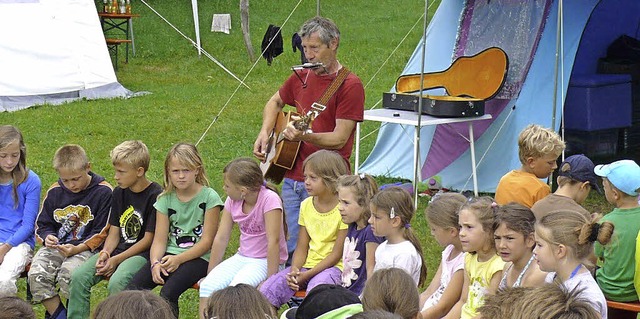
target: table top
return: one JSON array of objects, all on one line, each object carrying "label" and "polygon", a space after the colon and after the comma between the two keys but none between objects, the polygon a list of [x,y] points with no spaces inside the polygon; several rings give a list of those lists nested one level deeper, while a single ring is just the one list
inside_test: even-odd
[{"label": "table top", "polygon": [[136,17],[140,17],[140,15],[138,14],[116,13],[98,12],[99,17],[107,18],[112,19],[128,19]]},{"label": "table top", "polygon": [[[418,126],[418,113],[413,111],[409,111],[381,108],[380,109],[364,110],[364,120],[410,125]],[[445,118],[439,117],[435,117],[428,115],[422,115],[420,121],[420,126],[466,122],[491,119],[492,118],[491,114],[484,114],[486,115],[473,117],[451,117]]]}]

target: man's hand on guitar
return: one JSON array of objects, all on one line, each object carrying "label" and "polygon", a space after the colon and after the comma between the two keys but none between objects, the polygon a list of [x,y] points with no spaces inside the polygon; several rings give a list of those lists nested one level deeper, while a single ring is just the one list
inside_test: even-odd
[{"label": "man's hand on guitar", "polygon": [[254,156],[260,160],[261,162],[265,162],[266,160],[266,156],[268,144],[270,138],[269,138],[268,134],[264,133],[263,135],[262,131],[258,136],[254,144],[253,152]]},{"label": "man's hand on guitar", "polygon": [[288,140],[294,141],[298,141],[302,140],[302,135],[304,135],[305,131],[298,130],[294,125],[294,121],[290,121],[282,133],[284,137]]}]

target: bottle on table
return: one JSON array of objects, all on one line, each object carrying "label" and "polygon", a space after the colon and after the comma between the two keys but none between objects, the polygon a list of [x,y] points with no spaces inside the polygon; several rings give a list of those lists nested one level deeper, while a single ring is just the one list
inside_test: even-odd
[{"label": "bottle on table", "polygon": [[110,7],[109,0],[103,0],[103,12],[105,13],[109,13],[110,11]]},{"label": "bottle on table", "polygon": [[126,0],[126,12],[127,14],[131,14],[131,4],[130,0]]},{"label": "bottle on table", "polygon": [[124,14],[126,13],[126,5],[125,0],[120,0],[119,3],[119,12],[117,13]]}]

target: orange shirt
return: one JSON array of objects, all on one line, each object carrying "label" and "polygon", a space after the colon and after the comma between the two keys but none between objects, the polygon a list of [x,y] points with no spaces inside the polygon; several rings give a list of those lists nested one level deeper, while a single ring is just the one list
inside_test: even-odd
[{"label": "orange shirt", "polygon": [[551,193],[550,187],[545,183],[534,175],[534,174],[518,170],[512,170],[501,178],[496,190],[495,199],[500,206],[511,202],[515,202],[531,208],[535,202],[545,197]]}]

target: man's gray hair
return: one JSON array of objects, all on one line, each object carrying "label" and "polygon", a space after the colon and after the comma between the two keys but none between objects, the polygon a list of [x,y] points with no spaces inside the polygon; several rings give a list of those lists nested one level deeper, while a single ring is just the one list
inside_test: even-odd
[{"label": "man's gray hair", "polygon": [[331,41],[335,39],[339,43],[340,36],[340,32],[336,24],[332,20],[319,16],[313,18],[306,21],[302,26],[299,32],[299,36],[302,38],[309,36],[314,33],[318,32],[318,35],[322,43],[329,45]]}]

